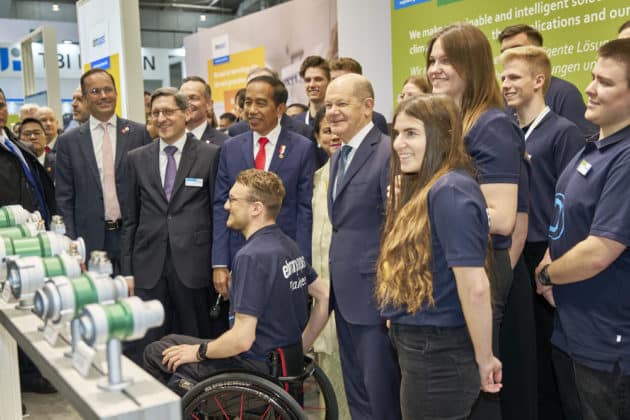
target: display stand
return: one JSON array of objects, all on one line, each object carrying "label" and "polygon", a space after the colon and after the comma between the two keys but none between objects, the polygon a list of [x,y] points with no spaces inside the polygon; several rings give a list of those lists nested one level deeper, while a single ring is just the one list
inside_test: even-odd
[{"label": "display stand", "polygon": [[3,418],[17,419],[21,417],[21,400],[18,369],[17,344],[37,366],[42,373],[73,406],[84,419],[98,419],[139,420],[149,419],[162,420],[181,419],[180,398],[124,356],[121,361],[125,375],[134,378],[133,383],[121,392],[104,392],[98,385],[108,375],[94,362],[86,378],[82,377],[73,367],[70,359],[64,357],[64,353],[68,348],[69,344],[60,339],[55,347],[51,347],[37,329],[41,322],[35,315],[14,309],[14,305],[0,300],[0,379],[0,403]]}]

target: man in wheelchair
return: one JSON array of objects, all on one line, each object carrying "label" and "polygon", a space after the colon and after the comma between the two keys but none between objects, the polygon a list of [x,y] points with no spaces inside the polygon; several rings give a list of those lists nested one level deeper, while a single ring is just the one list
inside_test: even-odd
[{"label": "man in wheelchair", "polygon": [[[227,226],[242,233],[247,242],[236,255],[232,265],[230,291],[230,329],[216,339],[210,341],[182,335],[169,335],[147,346],[144,353],[144,369],[182,396],[192,385],[224,370],[249,370],[275,376],[295,375],[300,373],[283,369],[289,366],[303,366],[303,351],[309,348],[327,321],[328,311],[329,287],[315,272],[305,259],[297,244],[282,232],[275,222],[283,201],[285,190],[280,178],[274,173],[249,168],[239,174],[224,206],[229,214]],[[315,303],[308,316],[308,295],[313,296]]]}]

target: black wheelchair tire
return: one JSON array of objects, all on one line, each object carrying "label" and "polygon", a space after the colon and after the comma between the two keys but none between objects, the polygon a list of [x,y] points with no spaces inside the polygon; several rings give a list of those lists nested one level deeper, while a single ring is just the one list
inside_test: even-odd
[{"label": "black wheelchair tire", "polygon": [[328,378],[319,366],[315,366],[313,376],[321,390],[325,405],[325,420],[338,420],[339,415],[338,410],[338,405],[334,389]]},{"label": "black wheelchair tire", "polygon": [[206,400],[210,396],[231,390],[238,391],[243,391],[256,394],[262,398],[267,398],[269,403],[273,406],[283,420],[308,420],[302,408],[286,391],[276,384],[264,378],[254,375],[246,373],[223,373],[209,378],[199,383],[182,398],[182,406],[185,419],[191,418],[192,411],[201,401],[201,399]]}]

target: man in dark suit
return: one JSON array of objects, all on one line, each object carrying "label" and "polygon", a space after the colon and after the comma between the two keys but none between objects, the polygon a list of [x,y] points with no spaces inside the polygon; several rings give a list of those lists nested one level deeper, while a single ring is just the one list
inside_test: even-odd
[{"label": "man in dark suit", "polygon": [[212,207],[214,186],[220,148],[216,145],[198,141],[191,133],[186,133],[186,121],[191,112],[185,95],[172,88],[159,88],[151,95],[151,113],[160,137],[153,143],[131,151],[128,156],[127,186],[129,194],[124,211],[124,224],[122,238],[122,272],[126,275],[133,275],[135,280],[135,294],[144,300],[159,299],[165,308],[165,322],[161,328],[152,330],[144,341],[150,342],[172,333],[207,338],[211,336],[207,287],[211,284]]},{"label": "man in dark suit", "polygon": [[284,114],[288,93],[283,83],[274,77],[266,76],[254,77],[247,85],[245,102],[251,131],[227,140],[222,148],[217,178],[214,205],[213,262],[213,277],[216,290],[227,298],[229,272],[234,256],[246,241],[240,232],[227,228],[226,223],[228,214],[223,206],[228,197],[229,190],[234,183],[238,174],[243,170],[255,167],[276,173],[283,181],[286,193],[280,213],[277,219],[278,226],[290,237],[296,241],[309,262],[311,254],[312,210],[311,206],[313,187],[314,161],[313,143],[309,139],[288,130],[279,124],[280,117]]},{"label": "man in dark suit", "polygon": [[35,155],[38,161],[44,168],[47,174],[54,183],[55,153],[49,152],[46,151],[47,144],[47,140],[44,127],[40,120],[33,118],[26,118],[21,123],[19,131],[19,138],[22,143],[29,146],[29,150]]},{"label": "man in dark suit", "polygon": [[343,141],[342,149],[332,156],[328,203],[329,215],[333,230],[329,257],[332,307],[335,311],[341,363],[351,416],[357,419],[400,419],[400,372],[387,332],[385,321],[381,316],[374,299],[375,276],[381,230],[384,218],[391,149],[390,138],[382,133],[372,122],[372,112],[374,104],[372,85],[365,77],[355,74],[348,74],[333,80],[328,87],[325,100],[326,114],[332,132]]},{"label": "man in dark suit", "polygon": [[91,114],[88,122],[60,136],[57,143],[56,184],[56,196],[58,209],[65,221],[67,235],[73,238],[80,236],[85,240],[88,255],[94,250],[105,250],[112,261],[115,273],[119,273],[120,241],[120,231],[122,227],[121,208],[124,208],[126,197],[126,160],[128,151],[151,142],[149,135],[144,125],[120,118],[115,115],[117,93],[113,77],[104,70],[96,68],[88,71],[81,77],[81,85],[83,94]]},{"label": "man in dark suit", "polygon": [[187,130],[193,134],[197,139],[220,146],[223,146],[224,141],[229,137],[220,131],[212,127],[208,122],[207,118],[208,112],[213,106],[213,102],[211,98],[211,91],[210,87],[203,78],[196,76],[189,76],[184,79],[179,91],[187,97],[190,110],[190,116],[186,126]]},{"label": "man in dark suit", "polygon": [[[279,123],[283,128],[308,138],[312,138],[312,128],[307,125],[302,121],[289,117],[283,113]],[[251,129],[246,117],[247,111],[247,106],[244,104],[243,108],[244,118],[235,124],[231,125],[228,129],[228,136],[233,137],[246,132]],[[247,83],[258,76],[268,76],[280,80],[278,73],[266,67],[252,69],[247,76]]]}]

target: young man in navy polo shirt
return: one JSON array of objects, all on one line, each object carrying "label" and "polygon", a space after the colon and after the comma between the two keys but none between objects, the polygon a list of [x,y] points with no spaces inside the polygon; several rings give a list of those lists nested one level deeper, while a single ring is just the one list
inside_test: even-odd
[{"label": "young man in navy polo shirt", "polygon": [[[599,139],[588,143],[569,163],[557,182],[553,215],[549,231],[550,242],[549,251],[537,269],[537,290],[557,306],[554,329],[551,341],[554,348],[554,364],[558,373],[567,362],[573,367],[584,420],[597,419],[630,419],[630,285],[628,281],[630,268],[630,201],[627,197],[627,186],[630,179],[630,40],[619,39],[608,42],[599,49],[597,61],[592,73],[594,79],[585,90],[589,98],[585,117],[600,127]],[[563,377],[558,376],[559,386],[563,395]]]},{"label": "young man in navy polo shirt", "polygon": [[[147,346],[144,355],[145,368],[155,377],[181,393],[178,382],[180,378],[198,382],[223,369],[236,368],[247,369],[273,374],[269,354],[279,348],[301,351],[309,348],[328,319],[328,285],[320,279],[308,263],[296,243],[281,231],[274,222],[283,202],[285,191],[282,182],[275,173],[248,168],[240,173],[229,193],[225,208],[229,215],[227,222],[228,227],[240,231],[247,241],[235,256],[231,275],[230,298],[230,329],[215,340],[209,341],[181,335],[169,335]],[[308,294],[316,301],[308,316]]]},{"label": "young man in navy polo shirt", "polygon": [[[513,335],[523,338],[503,343],[502,356],[504,360],[514,354],[516,363],[505,362],[506,366],[518,366],[519,370],[514,372],[519,386],[506,387],[502,397],[502,402],[514,400],[512,418],[531,418],[533,412],[538,411],[541,419],[557,419],[561,417],[560,402],[551,359],[551,349],[549,341],[553,327],[553,309],[541,295],[532,301],[531,279],[547,248],[547,233],[554,207],[554,192],[557,179],[570,160],[586,143],[580,130],[575,124],[552,111],[545,103],[545,96],[551,80],[551,63],[544,49],[536,46],[523,46],[506,49],[501,55],[503,92],[507,105],[516,112],[519,125],[524,134],[526,149],[531,167],[531,176],[529,192],[529,210],[526,214],[525,229],[526,240],[523,255],[528,271],[516,270],[511,299],[517,290],[524,292],[508,304],[508,314],[512,308],[514,317],[506,316],[505,323],[509,326],[513,318]],[[517,239],[519,218],[513,237],[513,249]],[[506,386],[510,381],[510,372],[506,369]],[[535,344],[530,338],[536,334]],[[538,367],[538,381],[536,377],[536,363]]]}]

